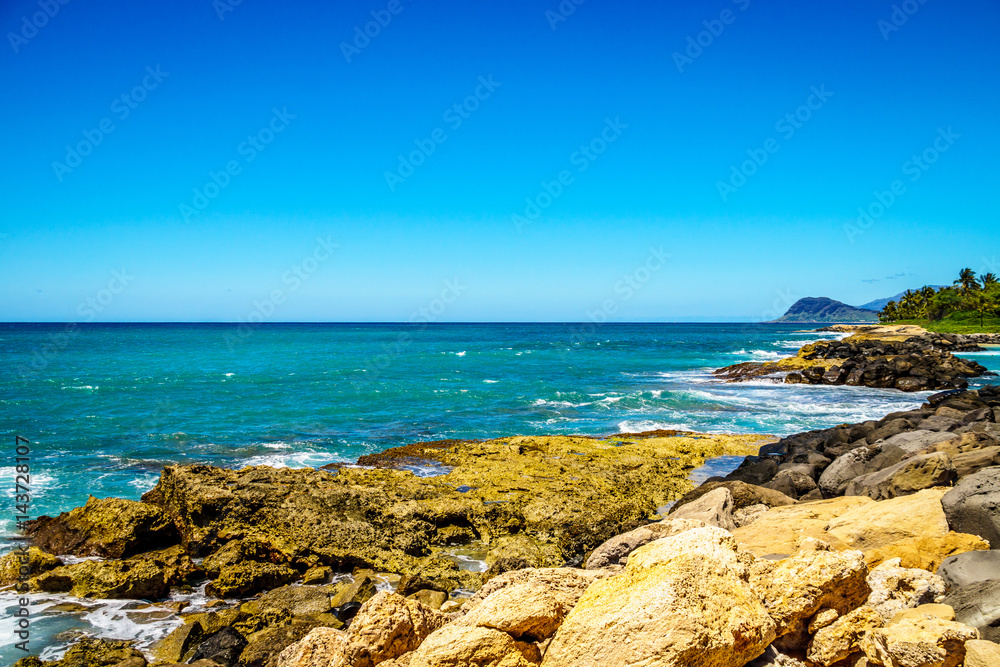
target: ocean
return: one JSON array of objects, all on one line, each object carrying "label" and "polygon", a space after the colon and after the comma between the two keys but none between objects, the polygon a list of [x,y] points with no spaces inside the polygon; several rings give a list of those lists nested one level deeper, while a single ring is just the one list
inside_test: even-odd
[{"label": "ocean", "polygon": [[[0,324],[0,429],[8,445],[0,472],[9,507],[0,515],[0,531],[8,538],[14,529],[15,435],[31,440],[31,515],[59,513],[85,503],[88,495],[137,499],[156,484],[161,467],[176,463],[204,463],[235,468],[251,465],[314,467],[417,441],[558,433],[596,435],[666,429],[782,435],[868,419],[919,406],[927,394],[848,387],[718,382],[710,371],[740,361],[763,361],[791,355],[804,343],[843,335],[806,332],[801,325],[721,324],[264,324],[259,326],[222,324]],[[51,614],[39,630],[47,638],[72,627],[103,636],[129,631],[151,640],[166,630],[156,623],[136,625],[127,603],[97,604],[87,613]],[[1000,352],[969,355],[992,370],[1000,370]],[[0,647],[0,661],[19,656]],[[0,631],[4,644],[12,630],[5,625]]]}]

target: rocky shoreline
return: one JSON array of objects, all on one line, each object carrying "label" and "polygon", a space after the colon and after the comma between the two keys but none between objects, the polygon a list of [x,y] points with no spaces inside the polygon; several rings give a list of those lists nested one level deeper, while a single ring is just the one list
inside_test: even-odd
[{"label": "rocky shoreline", "polygon": [[[217,600],[197,614],[175,607],[183,624],[143,654],[130,641],[82,640],[55,663],[26,657],[17,667],[145,667],[151,665],[290,667],[578,667],[686,665],[749,667],[982,666],[1000,664],[1000,425],[1000,386],[934,394],[918,409],[871,421],[775,439],[668,432],[597,437],[506,438],[479,442],[420,443],[326,470],[253,468],[236,471],[200,466],[170,466],[141,502],[92,498],[85,507],[33,523],[32,588],[94,598],[161,598],[167,590],[202,585]],[[693,487],[685,477],[709,456],[750,454],[734,472]],[[455,552],[474,553],[489,567],[483,572],[461,568]],[[9,556],[0,561],[0,582],[11,582],[19,564]],[[417,463],[435,466],[438,476],[420,477],[407,470]],[[64,565],[66,555],[97,558]]]},{"label": "rocky shoreline", "polygon": [[733,382],[765,379],[792,384],[813,384],[863,386],[875,388],[893,388],[906,392],[968,388],[968,379],[986,375],[990,372],[978,362],[956,357],[954,353],[984,351],[983,344],[1000,344],[1000,335],[981,334],[967,335],[928,333],[918,327],[830,327],[819,331],[853,332],[852,336],[840,341],[823,341],[803,346],[796,356],[771,362],[746,362],[718,369],[714,373],[718,378]]}]

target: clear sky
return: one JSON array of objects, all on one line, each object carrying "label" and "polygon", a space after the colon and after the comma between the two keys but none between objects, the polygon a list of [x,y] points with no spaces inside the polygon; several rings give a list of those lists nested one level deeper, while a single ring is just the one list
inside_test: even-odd
[{"label": "clear sky", "polygon": [[541,0],[464,2],[436,0],[85,2],[81,0],[13,0],[0,4],[0,118],[3,128],[0,321],[234,321],[256,316],[271,321],[402,321],[446,296],[433,318],[442,321],[582,321],[600,309],[617,320],[757,319],[780,313],[799,296],[828,296],[856,304],[921,285],[948,283],[962,266],[1000,273],[1000,128],[1000,4],[986,0],[873,1],[725,0],[702,2]]}]

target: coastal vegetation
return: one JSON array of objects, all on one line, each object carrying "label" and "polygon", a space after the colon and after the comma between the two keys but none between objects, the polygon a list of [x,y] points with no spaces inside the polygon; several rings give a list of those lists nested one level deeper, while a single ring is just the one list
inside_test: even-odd
[{"label": "coastal vegetation", "polygon": [[880,321],[885,324],[917,324],[933,332],[951,333],[1000,332],[1000,281],[994,273],[986,273],[978,277],[972,269],[964,268],[951,286],[938,288],[926,286],[918,290],[908,290],[898,301],[890,301],[879,314]]}]

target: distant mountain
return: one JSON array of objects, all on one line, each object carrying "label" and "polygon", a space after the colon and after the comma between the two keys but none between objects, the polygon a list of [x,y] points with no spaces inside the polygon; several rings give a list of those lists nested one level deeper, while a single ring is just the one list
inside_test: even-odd
[{"label": "distant mountain", "polygon": [[875,311],[877,312],[882,310],[887,305],[889,301],[894,301],[898,302],[905,293],[903,292],[892,297],[875,300],[857,307],[857,308]]},{"label": "distant mountain", "polygon": [[877,312],[873,310],[854,307],[835,300],[823,297],[807,297],[799,300],[789,308],[787,312],[774,322],[799,323],[841,323],[878,322]]},{"label": "distant mountain", "polygon": [[[857,308],[873,310],[877,312],[882,310],[887,305],[889,301],[894,301],[898,303],[905,294],[905,292],[901,293],[889,298],[878,299],[859,306]],[[940,289],[946,286],[942,285],[934,285],[934,289]]]}]

